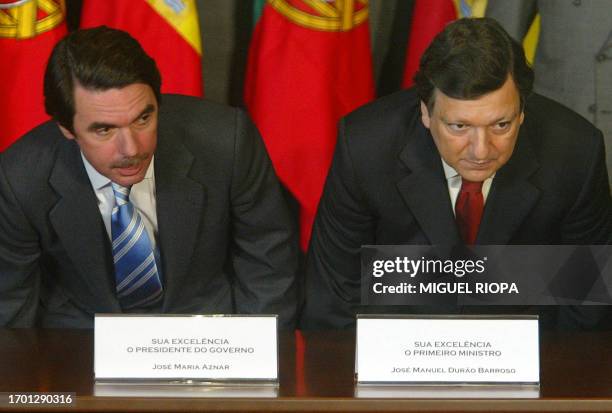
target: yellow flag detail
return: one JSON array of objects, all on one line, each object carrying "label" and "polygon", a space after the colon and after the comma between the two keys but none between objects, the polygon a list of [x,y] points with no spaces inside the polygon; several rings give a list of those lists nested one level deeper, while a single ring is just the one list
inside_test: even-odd
[{"label": "yellow flag detail", "polygon": [[[4,38],[27,39],[55,28],[63,22],[65,14],[64,0],[30,0],[28,1],[17,1],[10,3],[4,3],[0,4],[0,38]],[[40,9],[43,13],[44,17],[38,18],[38,12]]]},{"label": "yellow flag detail", "polygon": [[[326,0],[301,0],[302,4],[308,6],[313,12],[306,12],[295,6],[288,0],[267,0],[267,3],[279,13],[294,23],[310,29],[324,31],[348,31],[355,27],[367,21],[369,0],[337,0],[333,3]],[[358,2],[362,7],[356,7]]]},{"label": "yellow flag detail", "polygon": [[147,0],[147,3],[177,31],[186,42],[191,45],[196,52],[201,56],[202,52],[199,24],[195,0]]},{"label": "yellow flag detail", "polygon": [[[460,18],[465,17],[484,17],[487,3],[487,0],[453,0],[454,5],[457,12],[457,16]],[[464,7],[469,9],[469,13],[465,13]]]},{"label": "yellow flag detail", "polygon": [[530,64],[534,63],[535,54],[539,37],[540,27],[540,16],[541,15],[537,14],[530,27],[523,41],[523,45],[527,59]]}]

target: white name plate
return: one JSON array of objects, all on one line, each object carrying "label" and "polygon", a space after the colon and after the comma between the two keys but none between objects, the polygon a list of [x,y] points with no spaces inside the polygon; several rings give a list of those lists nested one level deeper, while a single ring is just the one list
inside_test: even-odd
[{"label": "white name plate", "polygon": [[201,381],[278,381],[277,316],[239,316],[165,315],[161,316],[139,315],[95,315],[94,369],[96,381],[139,381],[143,380],[178,381],[190,380]]},{"label": "white name plate", "polygon": [[356,374],[358,383],[438,383],[442,384],[473,383],[502,383],[539,384],[539,345],[538,322],[536,317],[514,318],[489,316],[477,317],[423,317],[357,316]]}]

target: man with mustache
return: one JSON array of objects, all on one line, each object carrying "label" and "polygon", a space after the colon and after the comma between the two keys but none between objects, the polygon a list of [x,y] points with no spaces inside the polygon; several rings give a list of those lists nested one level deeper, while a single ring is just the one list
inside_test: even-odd
[{"label": "man with mustache", "polygon": [[[435,38],[422,57],[414,89],[402,91],[360,108],[341,121],[336,149],[313,229],[307,264],[306,293],[302,322],[304,328],[346,328],[355,326],[355,314],[373,312],[371,308],[360,307],[360,246],[375,244],[383,245],[406,244],[452,246],[466,244],[604,244],[612,242],[612,208],[601,132],[574,112],[542,96],[532,93],[533,72],[526,62],[522,48],[493,19],[461,19],[450,24]],[[546,328],[585,328],[593,326],[600,314],[598,310],[555,309],[551,307],[543,320]],[[405,311],[446,312],[439,308],[384,309],[384,311]]]},{"label": "man with mustache", "polygon": [[297,301],[295,284],[297,239],[280,187],[257,130],[242,111],[191,97],[160,94],[161,79],[155,63],[126,32],[103,27],[73,32],[57,44],[47,66],[44,89],[46,110],[53,120],[39,126],[0,155],[0,325],[15,327],[37,326],[71,328],[92,327],[94,313],[172,313],[195,314],[224,313],[279,314],[280,327],[293,328]]}]

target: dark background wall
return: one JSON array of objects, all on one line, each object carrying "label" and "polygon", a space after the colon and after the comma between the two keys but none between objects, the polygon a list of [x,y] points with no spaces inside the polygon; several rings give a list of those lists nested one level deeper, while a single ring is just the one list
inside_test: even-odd
[{"label": "dark background wall", "polygon": [[[206,97],[215,101],[238,106],[242,105],[242,89],[249,43],[253,25],[253,0],[195,0],[198,6],[203,49],[203,75]],[[370,19],[371,41],[375,77],[379,97],[400,89],[403,66],[413,4],[413,0],[370,0]],[[78,28],[82,0],[66,0],[68,25],[70,29]]]}]

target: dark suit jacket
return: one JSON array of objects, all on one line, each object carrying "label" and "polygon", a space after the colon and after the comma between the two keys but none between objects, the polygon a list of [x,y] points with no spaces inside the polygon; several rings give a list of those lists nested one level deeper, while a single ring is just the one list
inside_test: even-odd
[{"label": "dark suit jacket", "polygon": [[[159,114],[158,143],[155,158],[156,201],[164,296],[159,312],[166,313],[256,313],[279,314],[281,327],[293,327],[297,300],[295,284],[297,239],[281,190],[257,130],[242,111],[187,97],[167,95],[163,97]],[[0,156],[0,325],[24,327],[37,324],[48,327],[92,327],[94,313],[120,313],[121,309],[115,294],[114,270],[109,240],[77,145],[63,137],[55,123],[47,122],[26,135]]]},{"label": "dark suit jacket", "polygon": [[[303,328],[343,328],[354,326],[354,315],[357,311],[374,312],[372,308],[359,310],[360,294],[360,246],[367,244],[457,245],[461,243],[455,222],[441,160],[429,131],[421,123],[418,99],[413,90],[397,93],[360,108],[341,121],[337,147],[314,225],[307,262],[306,293],[302,324]],[[527,102],[525,117],[512,158],[497,172],[487,199],[476,244],[587,244],[610,243],[612,235],[612,207],[605,166],[602,134],[584,119],[558,104],[539,95],[533,95]],[[444,309],[419,308],[424,312],[448,312]],[[399,311],[415,311],[405,308]]]}]

